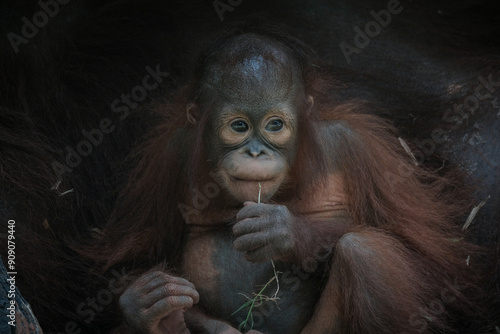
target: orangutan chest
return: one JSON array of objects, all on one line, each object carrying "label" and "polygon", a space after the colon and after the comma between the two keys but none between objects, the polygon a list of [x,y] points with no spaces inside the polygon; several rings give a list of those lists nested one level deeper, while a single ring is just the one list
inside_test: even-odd
[{"label": "orangutan chest", "polygon": [[[243,254],[233,249],[232,244],[232,237],[230,229],[222,228],[214,231],[190,233],[185,246],[182,269],[184,277],[193,283],[200,294],[199,306],[205,311],[238,327],[251,314],[254,324],[253,328],[273,332],[294,333],[304,326],[312,312],[320,291],[320,282],[315,273],[309,273],[296,266],[275,261],[275,269],[270,261],[263,263],[252,263],[247,261]],[[254,306],[250,308],[251,300],[255,300]],[[279,283],[279,291],[277,281],[275,275]]]}]

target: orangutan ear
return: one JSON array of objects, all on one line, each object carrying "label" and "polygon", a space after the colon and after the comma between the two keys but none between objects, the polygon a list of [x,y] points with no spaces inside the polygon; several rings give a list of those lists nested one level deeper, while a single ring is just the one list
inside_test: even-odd
[{"label": "orangutan ear", "polygon": [[187,119],[190,123],[194,125],[197,121],[199,117],[199,113],[198,106],[196,103],[192,102],[186,106],[186,111]]},{"label": "orangutan ear", "polygon": [[306,106],[307,114],[310,115],[314,105],[314,99],[311,95],[307,95],[306,100]]}]

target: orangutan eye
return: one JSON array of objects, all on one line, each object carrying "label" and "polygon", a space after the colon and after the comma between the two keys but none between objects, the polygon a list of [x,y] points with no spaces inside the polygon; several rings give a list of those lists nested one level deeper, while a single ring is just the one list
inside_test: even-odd
[{"label": "orangutan eye", "polygon": [[272,120],[267,124],[265,129],[272,132],[276,132],[280,131],[283,127],[283,121],[280,119],[276,119]]},{"label": "orangutan eye", "polygon": [[231,127],[234,131],[239,133],[243,133],[247,131],[248,131],[248,124],[243,121],[239,120],[232,123],[231,122]]}]

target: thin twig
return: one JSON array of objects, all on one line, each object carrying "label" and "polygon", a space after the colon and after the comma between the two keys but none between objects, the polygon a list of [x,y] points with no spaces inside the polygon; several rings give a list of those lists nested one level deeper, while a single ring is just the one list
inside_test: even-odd
[{"label": "thin twig", "polygon": [[62,193],[59,189],[59,187],[62,181],[63,180],[59,179],[58,180],[51,188],[51,190],[55,190],[58,194],[59,196],[63,196],[70,193],[74,192],[74,188],[67,190],[63,192]]},{"label": "thin twig", "polygon": [[258,183],[259,187],[258,199],[258,203],[261,203],[261,192],[262,188],[260,182]]},{"label": "thin twig", "polygon": [[400,137],[398,137],[398,139],[400,143],[409,156],[411,157],[413,162],[415,166],[418,166],[418,163],[415,157],[410,148],[404,140]]},{"label": "thin twig", "polygon": [[269,297],[263,294],[265,290],[277,277],[272,277],[263,287],[256,295],[254,292],[254,298],[250,298],[244,294],[240,294],[249,300],[241,306],[234,312],[231,314],[233,315],[242,310],[246,307],[249,307],[245,320],[241,322],[238,328],[240,331],[248,326],[249,321],[250,323],[250,331],[253,327],[253,315],[252,313],[253,309],[262,305],[264,301],[272,301],[276,302],[277,298],[273,297]]},{"label": "thin twig", "polygon": [[482,202],[473,208],[466,221],[462,228],[463,231],[465,231],[471,224],[478,212],[486,203],[490,196],[487,197],[487,198],[482,201]]},{"label": "thin twig", "polygon": [[[249,300],[232,313],[232,316],[247,307],[249,307],[246,318],[239,325],[238,330],[246,330],[246,327],[250,324],[250,330],[253,329],[254,322],[252,312],[254,308],[261,306],[264,301],[271,301],[275,302],[279,309],[277,301],[279,299],[277,296],[279,292],[280,288],[278,274],[279,272],[277,271],[273,260],[271,258],[271,263],[273,267],[274,276],[273,276],[256,295],[254,292],[254,298],[250,298],[242,293],[239,293]],[[263,294],[265,290],[275,279],[277,286],[275,293],[270,297]],[[260,182],[258,184],[259,186],[258,201],[257,203],[261,204],[261,194],[262,188]]]},{"label": "thin twig", "polygon": [[[277,273],[275,265],[273,260],[271,258],[271,263],[273,267],[274,275],[275,280],[276,278],[277,289],[272,298],[278,299],[277,296],[278,293],[280,288],[279,283],[278,273]],[[259,185],[258,202],[259,203],[261,203],[261,193],[262,189],[260,181],[258,184]]]},{"label": "thin twig", "polygon": [[[271,262],[271,263],[273,267],[274,274],[274,278],[276,281],[276,283],[277,287],[275,292],[271,298],[276,300],[280,299],[277,296],[279,292],[280,288],[279,280],[278,275],[278,271],[277,273],[275,265],[272,259]],[[276,303],[278,306],[277,302]],[[279,306],[278,307],[279,309]]]}]

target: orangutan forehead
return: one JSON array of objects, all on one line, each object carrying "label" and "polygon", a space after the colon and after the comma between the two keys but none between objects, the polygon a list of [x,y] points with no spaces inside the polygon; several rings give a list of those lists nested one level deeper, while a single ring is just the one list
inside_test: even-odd
[{"label": "orangutan forehead", "polygon": [[228,62],[218,62],[212,65],[207,71],[202,81],[202,90],[205,94],[212,95],[222,96],[229,99],[236,99],[243,101],[257,99],[261,99],[286,97],[299,86],[301,86],[299,73],[295,65],[277,52],[273,55],[259,54],[252,55],[235,62],[228,58]]}]

